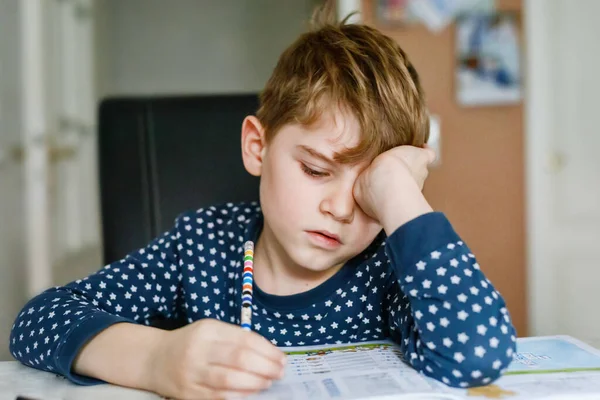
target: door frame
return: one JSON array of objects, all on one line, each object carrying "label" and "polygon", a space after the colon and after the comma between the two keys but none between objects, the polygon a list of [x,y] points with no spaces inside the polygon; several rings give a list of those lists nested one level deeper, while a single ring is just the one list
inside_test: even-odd
[{"label": "door frame", "polygon": [[26,249],[26,297],[29,299],[50,286],[53,280],[50,247],[50,230],[48,184],[48,152],[47,148],[48,126],[45,81],[47,77],[47,67],[44,34],[46,8],[44,3],[36,0],[22,0],[20,4],[22,87],[22,137],[24,161],[24,209]]},{"label": "door frame", "polygon": [[551,158],[554,153],[552,138],[552,122],[554,111],[552,78],[556,72],[551,62],[552,58],[553,21],[555,16],[555,8],[551,7],[552,1],[544,0],[524,0],[524,30],[526,41],[524,56],[526,94],[524,104],[525,128],[525,153],[524,162],[525,166],[526,256],[527,287],[529,330],[531,336],[557,333],[558,323],[556,302],[557,274],[549,250],[554,243],[551,200],[552,171]]}]

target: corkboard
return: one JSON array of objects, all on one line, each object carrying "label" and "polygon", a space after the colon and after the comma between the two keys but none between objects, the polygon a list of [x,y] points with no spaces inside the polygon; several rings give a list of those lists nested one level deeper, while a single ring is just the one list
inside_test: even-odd
[{"label": "corkboard", "polygon": [[[477,257],[482,269],[506,300],[519,336],[527,336],[526,272],[525,263],[524,179],[523,105],[470,108],[460,107],[456,102],[454,75],[455,28],[451,26],[439,33],[431,33],[421,25],[402,27],[378,26],[374,18],[373,0],[363,0],[363,18],[365,23],[374,25],[399,42],[414,64],[421,78],[431,111],[441,117],[442,164],[431,171],[425,190],[425,195],[436,210],[443,211]],[[498,9],[521,12],[521,0],[498,0]]]}]

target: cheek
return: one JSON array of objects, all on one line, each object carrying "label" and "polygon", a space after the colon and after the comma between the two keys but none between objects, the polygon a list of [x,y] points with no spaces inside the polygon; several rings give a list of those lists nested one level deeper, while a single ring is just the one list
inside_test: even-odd
[{"label": "cheek", "polygon": [[314,185],[310,185],[309,181],[295,161],[286,159],[276,160],[270,165],[268,180],[264,183],[268,184],[268,189],[269,195],[284,207],[289,210],[294,205],[306,205],[312,200],[316,199]]},{"label": "cheek", "polygon": [[363,249],[370,245],[377,235],[378,235],[382,228],[377,222],[369,218],[363,214],[358,217],[354,231],[356,236],[356,247]]},{"label": "cheek", "polygon": [[302,210],[304,210],[315,201],[318,197],[314,192],[314,188],[309,185],[299,166],[292,160],[273,158],[269,163],[265,165],[261,179],[260,193],[264,211],[271,211],[280,215],[285,215],[288,222],[302,219]]}]

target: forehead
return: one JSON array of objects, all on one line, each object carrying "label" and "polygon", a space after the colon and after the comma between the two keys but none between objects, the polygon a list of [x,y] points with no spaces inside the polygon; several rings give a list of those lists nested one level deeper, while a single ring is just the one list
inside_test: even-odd
[{"label": "forehead", "polygon": [[303,142],[302,144],[313,146],[318,148],[318,150],[323,152],[328,151],[332,156],[336,153],[340,153],[359,144],[361,139],[361,127],[357,118],[351,113],[343,110],[335,109],[335,110],[323,112],[319,119],[310,125],[306,126],[297,126],[297,140]]}]

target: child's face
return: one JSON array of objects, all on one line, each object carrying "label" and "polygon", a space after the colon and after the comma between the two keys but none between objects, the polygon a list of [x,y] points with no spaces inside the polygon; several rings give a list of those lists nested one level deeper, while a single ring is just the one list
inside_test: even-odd
[{"label": "child's face", "polygon": [[269,230],[270,237],[277,242],[275,248],[280,248],[285,254],[284,258],[303,268],[315,271],[323,271],[344,263],[365,249],[382,229],[378,222],[368,217],[358,206],[353,196],[353,186],[360,173],[370,164],[368,160],[355,165],[342,165],[333,161],[334,154],[359,143],[360,125],[353,116],[337,112],[323,117],[314,127],[309,128],[298,125],[285,125],[263,150],[260,191],[261,206],[264,215],[265,231]]}]

